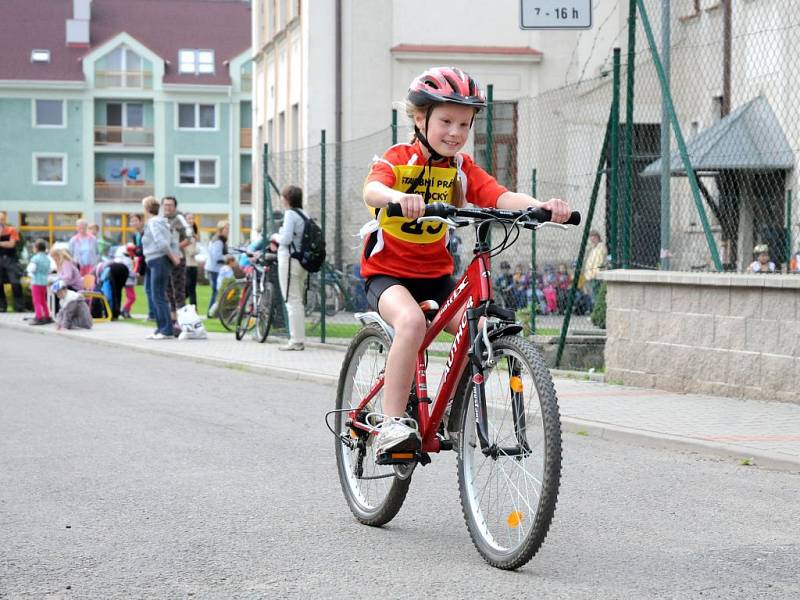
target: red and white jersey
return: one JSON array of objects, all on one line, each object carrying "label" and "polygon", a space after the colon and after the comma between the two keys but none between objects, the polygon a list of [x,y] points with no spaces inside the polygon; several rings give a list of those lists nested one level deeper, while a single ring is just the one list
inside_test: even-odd
[{"label": "red and white jersey", "polygon": [[[426,164],[421,144],[417,141],[412,144],[398,144],[389,148],[382,157],[374,161],[365,183],[377,181],[391,188],[407,193],[419,193],[427,202],[441,202],[452,203],[455,177],[460,179],[467,202],[486,208],[496,208],[497,199],[508,189],[501,185],[466,154],[458,153],[452,162],[447,159]],[[446,226],[440,223],[416,223],[402,217],[388,217],[383,209],[375,215],[377,228],[366,237],[361,258],[361,274],[365,277],[382,274],[402,278],[434,278],[451,274],[453,269],[452,258],[446,248]]]}]

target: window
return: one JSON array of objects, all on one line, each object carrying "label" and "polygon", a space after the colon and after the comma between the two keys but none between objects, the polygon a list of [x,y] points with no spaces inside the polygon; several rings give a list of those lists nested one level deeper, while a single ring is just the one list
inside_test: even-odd
[{"label": "window", "polygon": [[284,152],[286,149],[286,121],[285,112],[280,112],[279,116],[278,137],[279,135],[277,150],[278,148],[278,152]]},{"label": "window", "polygon": [[65,101],[61,100],[34,100],[34,127],[50,127],[61,128],[66,127],[66,118]]},{"label": "window", "polygon": [[96,86],[101,87],[120,87],[147,88],[151,87],[150,72],[146,72],[151,68],[137,53],[125,46],[119,46],[97,63],[103,68],[96,72]]},{"label": "window", "polygon": [[197,158],[178,158],[178,185],[182,186],[197,187],[205,186],[208,187],[217,187],[217,158],[211,158],[205,159]]},{"label": "window", "polygon": [[214,54],[214,50],[204,50],[184,49],[179,51],[179,72],[182,74],[215,74]]},{"label": "window", "polygon": [[205,214],[201,215],[195,214],[195,221],[198,225],[201,241],[207,244],[217,231],[217,226],[220,221],[228,220],[228,215],[224,214]]},{"label": "window", "polygon": [[177,121],[179,129],[216,129],[216,105],[212,104],[178,104],[177,107],[178,114]]},{"label": "window", "polygon": [[46,49],[34,49],[31,53],[31,63],[50,63],[50,51]]},{"label": "window", "polygon": [[67,241],[75,234],[75,222],[81,217],[81,213],[21,213],[19,230],[22,238],[31,242],[40,238],[45,239],[51,247],[55,241]]},{"label": "window", "polygon": [[106,106],[106,126],[111,127],[138,128],[143,127],[143,118],[144,108],[142,103],[108,103]]},{"label": "window", "polygon": [[131,228],[128,220],[129,216],[127,213],[104,214],[102,216],[102,226],[103,238],[111,241],[115,244],[125,244],[129,242],[133,242],[136,230]]},{"label": "window", "polygon": [[33,156],[33,182],[37,185],[66,185],[67,180],[66,173],[66,154],[45,154],[35,153]]}]

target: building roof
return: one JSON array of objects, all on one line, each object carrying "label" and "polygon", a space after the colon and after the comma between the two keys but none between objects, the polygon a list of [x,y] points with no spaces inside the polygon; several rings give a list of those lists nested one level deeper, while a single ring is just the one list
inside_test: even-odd
[{"label": "building roof", "polygon": [[[66,20],[72,18],[72,2],[68,0],[1,0],[0,5],[0,80],[84,81],[81,60],[86,54],[124,31],[169,63],[165,65],[164,83],[227,85],[231,82],[225,63],[250,48],[251,34],[250,24],[251,12],[250,3],[225,0],[93,0],[91,4],[90,48],[66,47]],[[178,74],[178,53],[179,49],[213,49],[215,53],[215,73],[206,75]],[[46,64],[30,62],[33,49],[50,49],[50,62]]]},{"label": "building roof", "polygon": [[[788,170],[794,167],[794,153],[773,110],[765,97],[760,95],[737,109],[687,142],[687,148],[691,164],[696,171],[745,170]],[[670,156],[670,171],[674,176],[686,173],[678,149]],[[661,173],[661,158],[649,165],[640,174],[644,176],[655,176]]]}]

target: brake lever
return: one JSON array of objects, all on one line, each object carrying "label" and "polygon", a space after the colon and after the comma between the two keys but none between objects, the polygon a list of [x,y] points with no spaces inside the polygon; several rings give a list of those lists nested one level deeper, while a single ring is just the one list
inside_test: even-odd
[{"label": "brake lever", "polygon": [[537,222],[531,223],[530,222],[523,224],[523,228],[531,230],[537,230],[543,227],[553,227],[565,230],[570,228],[566,225],[549,221],[541,222]]},{"label": "brake lever", "polygon": [[459,223],[450,219],[437,216],[429,216],[425,217],[421,217],[416,220],[419,222],[439,222],[454,228],[461,226]]}]

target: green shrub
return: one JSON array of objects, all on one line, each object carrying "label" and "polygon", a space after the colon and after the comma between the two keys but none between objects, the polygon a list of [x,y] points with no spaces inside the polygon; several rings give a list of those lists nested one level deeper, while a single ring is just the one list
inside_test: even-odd
[{"label": "green shrub", "polygon": [[590,318],[592,323],[597,327],[605,330],[606,324],[606,298],[607,284],[603,281],[596,295],[594,304]]}]

